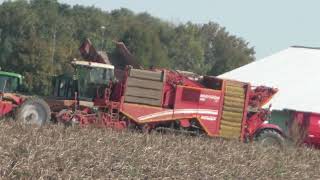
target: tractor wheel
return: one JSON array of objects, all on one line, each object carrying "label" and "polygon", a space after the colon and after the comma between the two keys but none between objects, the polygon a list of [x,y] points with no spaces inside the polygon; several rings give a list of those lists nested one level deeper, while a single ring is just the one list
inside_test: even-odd
[{"label": "tractor wheel", "polygon": [[43,100],[39,98],[35,97],[30,97],[25,100],[20,107],[18,107],[15,113],[15,119],[26,124],[31,124],[42,125],[50,121],[51,115],[51,111],[49,105]]},{"label": "tractor wheel", "polygon": [[262,131],[257,135],[256,140],[262,147],[269,147],[284,148],[285,142],[285,140],[283,136],[276,131],[271,129],[267,129]]}]

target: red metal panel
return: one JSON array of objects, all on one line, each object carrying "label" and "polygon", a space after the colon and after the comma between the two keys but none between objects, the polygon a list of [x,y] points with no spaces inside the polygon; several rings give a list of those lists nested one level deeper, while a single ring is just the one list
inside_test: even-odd
[{"label": "red metal panel", "polygon": [[[212,136],[217,135],[219,130],[217,125],[219,120],[221,101],[222,92],[220,91],[203,88],[196,88],[184,86],[178,86],[177,85],[173,119],[179,119],[187,115],[192,118],[197,118],[200,122],[200,123],[208,134]],[[189,94],[190,98],[184,97]]]},{"label": "red metal panel", "polygon": [[311,144],[320,145],[320,114],[311,113],[309,117],[309,124],[308,133],[307,137],[306,142]]},{"label": "red metal panel", "polygon": [[1,117],[7,114],[12,111],[14,107],[12,103],[4,101],[0,101],[0,117]]},{"label": "red metal panel", "polygon": [[[292,121],[293,121],[298,125],[299,129],[298,135],[303,136],[298,138],[304,138],[304,143],[320,148],[320,114],[315,113],[299,112],[294,112],[294,115]],[[293,131],[295,130],[293,126],[289,126],[290,130]],[[296,135],[294,134],[288,134],[292,136]]]},{"label": "red metal panel", "polygon": [[162,108],[158,107],[154,107],[150,106],[137,104],[127,103],[123,103],[121,110],[122,114],[123,113],[129,117],[133,120],[139,123],[150,122],[166,120],[168,120],[172,119],[173,114],[173,110],[171,109]]},{"label": "red metal panel", "polygon": [[206,114],[206,112],[199,112],[200,117],[199,118],[202,123],[206,128],[206,131],[207,129],[209,135],[218,135],[219,130],[219,126],[221,113],[221,103],[223,99],[222,98],[222,91],[213,90],[207,89],[202,89],[200,97],[199,108],[200,109],[211,109],[210,114]]}]

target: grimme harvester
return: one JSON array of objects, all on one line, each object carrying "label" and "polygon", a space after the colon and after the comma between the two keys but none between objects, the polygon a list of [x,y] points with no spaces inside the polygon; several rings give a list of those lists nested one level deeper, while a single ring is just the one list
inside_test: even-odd
[{"label": "grimme harvester", "polygon": [[[74,98],[76,102],[72,109],[64,109],[57,114],[58,121],[68,124],[78,124],[85,126],[93,124],[116,129],[137,128],[147,132],[153,129],[164,128],[171,128],[191,132],[204,133],[209,136],[239,139],[244,142],[256,140],[260,140],[266,143],[273,143],[278,145],[282,145],[284,141],[283,135],[281,129],[276,125],[265,123],[268,118],[270,110],[261,108],[268,102],[278,90],[262,86],[256,87],[251,87],[249,83],[220,79],[209,76],[189,77],[182,72],[165,69],[154,69],[146,70],[138,69],[128,66],[121,70],[110,65],[99,62],[78,61],[74,61],[76,82],[78,88],[75,92]],[[81,97],[89,95],[93,97],[93,106],[79,106],[81,101]]]},{"label": "grimme harvester", "polygon": [[22,122],[29,124],[36,124],[41,125],[50,120],[50,114],[51,116],[50,108],[46,102],[40,98],[22,95],[20,91],[21,86],[23,77],[19,74],[8,72],[0,71],[0,118],[8,117],[12,117]]}]

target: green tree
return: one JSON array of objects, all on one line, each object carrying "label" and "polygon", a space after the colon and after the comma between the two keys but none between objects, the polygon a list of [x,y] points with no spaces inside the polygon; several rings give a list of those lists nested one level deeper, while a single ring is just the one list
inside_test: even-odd
[{"label": "green tree", "polygon": [[204,62],[204,51],[201,45],[200,37],[199,39],[198,34],[198,28],[194,25],[190,23],[186,25],[181,25],[175,28],[175,35],[172,39],[170,45],[169,53],[169,57],[172,63],[171,67],[177,69],[191,71],[202,74],[206,73],[207,69]]},{"label": "green tree", "polygon": [[77,48],[85,38],[90,38],[97,49],[106,51],[115,61],[119,61],[120,57],[112,40],[124,41],[138,62],[146,68],[151,66],[169,67],[173,69],[192,71],[202,74],[216,75],[254,61],[254,49],[243,39],[229,34],[226,29],[213,22],[205,24],[194,24],[190,22],[176,25],[154,17],[147,13],[136,14],[130,10],[124,8],[107,12],[95,7],[88,7],[77,5],[72,7],[68,5],[60,3],[56,0],[19,0],[3,2],[0,6],[0,65],[3,70],[17,72],[24,75],[26,84],[30,92],[41,94],[48,94],[50,87],[50,78],[55,75],[71,71],[70,61],[75,58],[81,58]]},{"label": "green tree", "polygon": [[209,22],[208,24],[204,24],[201,28],[201,34],[203,46],[205,53],[205,62],[210,68],[207,74],[214,75],[218,75],[251,62],[254,60],[254,56],[255,52],[253,48],[249,48],[247,43],[242,39],[235,36],[229,34],[224,27],[220,27],[217,23]]},{"label": "green tree", "polygon": [[165,51],[162,47],[160,42],[159,37],[156,32],[153,32],[152,30],[142,26],[142,24],[140,25],[135,25],[126,31],[121,40],[126,44],[128,48],[133,54],[136,58],[136,59],[141,65],[145,67],[154,66],[164,66],[168,65],[168,59],[167,55]]}]

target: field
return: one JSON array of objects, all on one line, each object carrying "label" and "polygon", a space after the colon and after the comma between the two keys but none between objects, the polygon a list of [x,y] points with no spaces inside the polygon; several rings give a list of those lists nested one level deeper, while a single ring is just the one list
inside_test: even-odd
[{"label": "field", "polygon": [[320,178],[320,151],[303,148],[288,148],[282,152],[275,149],[264,149],[252,144],[243,144],[238,142],[202,137],[194,137],[186,135],[166,134],[153,133],[148,135],[135,132],[117,132],[106,129],[82,128],[82,129],[74,127],[68,128],[56,125],[48,125],[41,128],[22,125],[12,122],[0,122],[0,179],[7,179],[36,179],[40,178],[47,179],[80,179],[84,178],[91,179],[152,179],[156,178],[161,179],[255,179],[313,179]]}]

